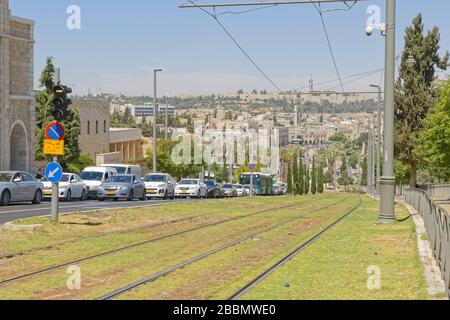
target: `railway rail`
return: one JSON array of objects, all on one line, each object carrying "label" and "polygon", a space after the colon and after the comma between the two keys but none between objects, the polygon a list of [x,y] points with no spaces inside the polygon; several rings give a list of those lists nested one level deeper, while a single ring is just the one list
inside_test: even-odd
[{"label": "railway rail", "polygon": [[[166,268],[166,269],[151,275],[100,297],[96,300],[110,300],[123,294],[131,291],[137,288],[160,279],[175,271],[186,267],[194,263],[209,257],[215,254],[254,238],[259,235],[273,230],[294,221],[305,217],[306,215],[303,214],[272,225],[261,229],[243,237],[206,252],[173,266]],[[359,204],[337,220],[330,226],[324,230],[328,230],[346,217],[361,205],[361,199]],[[348,199],[348,196],[339,201],[323,207],[315,209],[311,212],[309,214],[327,209],[340,203]],[[319,234],[323,235],[323,231]]]},{"label": "railway rail", "polygon": [[[296,202],[281,206],[260,210],[247,214],[222,220],[208,224],[199,226],[181,231],[161,236],[129,245],[92,255],[66,262],[24,274],[16,276],[0,281],[0,287],[22,280],[42,274],[61,269],[62,268],[110,255],[114,254],[139,247],[171,238],[204,229],[235,221],[273,211],[285,209],[301,205],[307,205],[316,201],[312,200],[300,203]],[[349,197],[346,197],[329,206],[331,206],[346,200]]]}]

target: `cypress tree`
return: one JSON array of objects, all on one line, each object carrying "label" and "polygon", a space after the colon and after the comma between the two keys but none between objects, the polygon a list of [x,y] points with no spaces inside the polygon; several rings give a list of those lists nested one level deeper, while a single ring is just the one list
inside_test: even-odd
[{"label": "cypress tree", "polygon": [[305,185],[304,172],[305,174],[304,168],[302,155],[300,155],[299,162],[299,177],[298,181],[299,189],[299,194],[302,195],[305,193]]},{"label": "cypress tree", "polygon": [[312,171],[311,180],[311,192],[314,196],[317,192],[317,184],[315,162],[315,158],[313,157]]},{"label": "cypress tree", "polygon": [[305,194],[309,194],[310,190],[310,172],[309,167],[306,163],[305,168]]},{"label": "cypress tree", "polygon": [[318,191],[321,195],[324,191],[324,170],[323,163],[324,162],[320,161],[318,167]]},{"label": "cypress tree", "polygon": [[[405,45],[400,66],[398,79],[396,83],[395,104],[396,110],[395,115],[396,133],[395,142],[396,154],[399,160],[404,164],[410,166],[410,186],[414,188],[417,183],[417,170],[420,164],[420,157],[416,154],[415,150],[418,145],[419,133],[423,130],[424,124],[424,119],[427,115],[429,110],[435,103],[438,98],[435,82],[437,78],[436,73],[436,69],[446,70],[448,65],[449,57],[447,52],[442,59],[439,55],[440,32],[436,26],[425,34],[422,16],[420,13],[414,18],[411,26],[406,29],[405,41]],[[409,59],[411,55],[415,60],[414,64],[410,66]]]},{"label": "cypress tree", "polygon": [[296,196],[297,195],[299,194],[298,181],[298,156],[299,155],[295,154],[293,160],[292,175],[293,179],[293,192]]},{"label": "cypress tree", "polygon": [[293,193],[292,176],[292,171],[291,164],[289,161],[288,166],[287,183],[287,190],[288,194],[292,194]]}]

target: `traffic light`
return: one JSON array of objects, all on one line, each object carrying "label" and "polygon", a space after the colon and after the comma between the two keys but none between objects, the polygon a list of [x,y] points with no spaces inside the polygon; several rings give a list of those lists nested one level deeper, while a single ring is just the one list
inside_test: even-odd
[{"label": "traffic light", "polygon": [[71,112],[68,107],[72,104],[72,100],[68,98],[68,94],[72,93],[72,89],[66,86],[60,85],[56,85],[53,89],[53,94],[54,96],[52,104],[52,113],[56,121],[61,121],[71,117]]}]

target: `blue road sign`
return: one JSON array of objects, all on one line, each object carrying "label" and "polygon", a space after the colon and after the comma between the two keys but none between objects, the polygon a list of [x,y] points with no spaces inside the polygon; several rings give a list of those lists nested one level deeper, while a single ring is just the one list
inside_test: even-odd
[{"label": "blue road sign", "polygon": [[45,171],[45,175],[50,182],[55,183],[59,182],[62,178],[63,174],[63,170],[61,166],[57,162],[53,162],[48,164]]},{"label": "blue road sign", "polygon": [[254,171],[256,168],[256,164],[249,164],[249,166],[248,166],[250,171]]}]

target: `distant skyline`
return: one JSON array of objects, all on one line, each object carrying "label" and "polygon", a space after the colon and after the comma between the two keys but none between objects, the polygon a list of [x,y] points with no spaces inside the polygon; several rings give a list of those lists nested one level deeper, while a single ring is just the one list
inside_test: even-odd
[{"label": "distant skyline", "polygon": [[[178,9],[181,0],[155,0],[151,1],[63,0],[10,0],[12,15],[35,20],[35,79],[36,87],[47,56],[54,57],[56,65],[62,69],[62,79],[64,83],[72,86],[75,94],[104,93],[135,95],[153,95],[153,67],[161,67],[165,71],[159,74],[158,88],[159,95],[189,95],[233,92],[239,89],[250,90],[254,89],[274,91],[273,87],[258,72],[220,28],[213,19],[198,9]],[[299,5],[279,6],[240,15],[230,14],[220,16],[220,20],[257,63],[283,91],[307,86],[311,75],[316,83],[337,78],[318,14],[312,5]],[[382,68],[384,64],[384,38],[378,32],[369,38],[364,33],[368,6],[377,5],[381,6],[383,22],[385,0],[358,2],[351,11],[337,11],[324,14],[331,42],[342,77]],[[437,24],[441,33],[441,56],[450,48],[450,0],[397,0],[397,52],[402,51],[404,31],[417,13],[422,12],[427,30]],[[81,30],[70,30],[66,27],[67,9],[71,4],[81,7]],[[379,83],[383,76],[380,72],[371,76],[345,85],[346,90],[368,91],[370,83]],[[327,89],[340,90],[337,82],[316,88],[323,90]],[[342,4],[328,4],[324,8],[343,8]],[[217,3],[223,0],[201,0],[202,3]]]}]

